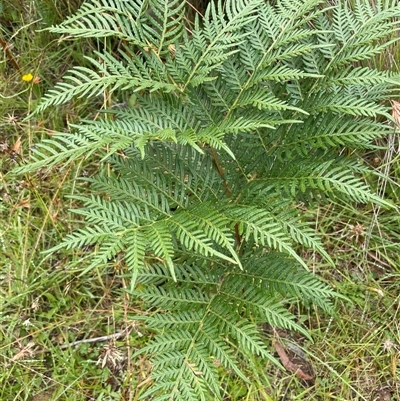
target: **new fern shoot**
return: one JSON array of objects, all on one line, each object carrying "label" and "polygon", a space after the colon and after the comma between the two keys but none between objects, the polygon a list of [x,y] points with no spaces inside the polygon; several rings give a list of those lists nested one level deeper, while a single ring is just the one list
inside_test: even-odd
[{"label": "new fern shoot", "polygon": [[117,254],[123,256],[131,282],[131,293],[158,313],[139,317],[158,334],[133,357],[145,353],[152,362],[152,381],[141,399],[162,400],[220,400],[224,395],[218,378],[223,367],[247,382],[244,362],[251,354],[276,362],[258,328],[263,323],[308,333],[285,306],[295,301],[332,311],[333,290],[308,271],[309,262],[303,249],[310,249],[332,264],[313,226],[305,219],[302,207],[312,207],[334,200],[338,205],[351,202],[385,204],[361,178],[370,171],[359,160],[356,152],[373,147],[375,140],[391,134],[389,100],[399,95],[399,75],[371,68],[371,60],[398,39],[400,6],[397,0],[356,0],[352,9],[347,3],[318,0],[230,0],[210,2],[205,13],[188,22],[185,16],[185,0],[92,0],[84,2],[79,11],[49,31],[70,36],[117,41],[116,52],[100,51],[86,57],[92,68],[76,66],[45,97],[34,113],[65,103],[76,97],[95,98],[106,91],[119,106],[102,111],[104,118],[82,120],[67,133],[58,133],[38,144],[31,163],[18,170],[22,172],[68,164],[79,158],[97,157],[104,168],[90,181],[90,193],[79,199],[83,207],[74,211],[85,218],[86,226],[63,239],[55,248],[80,248],[91,243],[97,246],[86,272],[95,267],[107,270]]}]

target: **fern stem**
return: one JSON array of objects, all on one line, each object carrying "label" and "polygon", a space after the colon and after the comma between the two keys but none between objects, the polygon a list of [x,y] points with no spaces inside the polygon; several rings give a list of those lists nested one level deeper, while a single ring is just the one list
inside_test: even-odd
[{"label": "fern stem", "polygon": [[[215,149],[216,148],[210,147],[217,170],[223,181],[222,181],[227,197],[231,197],[231,192],[228,185],[227,181],[225,179],[225,174],[223,169],[219,162],[217,153]],[[236,223],[234,227],[237,247],[238,250],[241,246],[242,238],[239,232],[239,223]]]},{"label": "fern stem", "polygon": [[210,146],[213,157],[213,158],[219,174],[221,177],[223,181],[223,185],[225,189],[226,193],[226,194],[229,198],[231,196],[231,192],[228,185],[227,181],[225,180],[225,176],[224,171],[222,167],[219,162],[217,153],[215,149],[216,148],[211,147]]}]

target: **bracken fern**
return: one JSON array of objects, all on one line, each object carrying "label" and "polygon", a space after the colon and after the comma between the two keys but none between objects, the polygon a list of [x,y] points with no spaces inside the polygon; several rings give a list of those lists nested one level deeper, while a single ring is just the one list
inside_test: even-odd
[{"label": "bracken fern", "polygon": [[104,111],[107,118],[73,124],[69,133],[58,133],[37,146],[31,164],[19,168],[20,172],[67,163],[94,154],[110,167],[89,180],[93,195],[77,198],[84,206],[74,212],[84,216],[88,226],[67,236],[55,249],[98,245],[88,269],[107,264],[123,253],[131,281],[130,292],[158,311],[144,319],[159,334],[136,354],[146,353],[151,359],[153,383],[141,398],[159,400],[196,400],[221,399],[219,364],[247,382],[240,355],[254,354],[277,363],[257,330],[261,322],[307,333],[283,305],[294,299],[332,312],[330,298],[336,294],[307,270],[307,260],[299,255],[299,250],[307,248],[319,253],[328,263],[333,263],[301,209],[328,201],[388,204],[370,191],[362,176],[371,172],[357,159],[357,151],[374,147],[374,141],[391,133],[387,101],[398,94],[400,76],[368,67],[366,63],[397,39],[400,13],[399,1],[356,1],[352,10],[344,1],[335,5],[319,0],[279,0],[273,5],[263,0],[229,0],[210,3],[204,17],[197,16],[191,25],[185,25],[185,2],[180,0],[93,0],[86,2],[76,14],[50,31],[78,37],[90,37],[118,41],[117,52],[98,52],[87,58],[94,68],[75,67],[44,98],[35,113],[78,97],[95,97],[107,90],[116,101],[125,100],[125,106]]}]

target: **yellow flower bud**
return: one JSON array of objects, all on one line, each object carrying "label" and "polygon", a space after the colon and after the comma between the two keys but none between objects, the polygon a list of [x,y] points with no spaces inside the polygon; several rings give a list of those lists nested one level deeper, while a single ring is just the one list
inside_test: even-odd
[{"label": "yellow flower bud", "polygon": [[22,76],[22,80],[26,82],[28,82],[32,81],[34,77],[33,76],[31,73],[27,73],[29,74],[25,74]]}]

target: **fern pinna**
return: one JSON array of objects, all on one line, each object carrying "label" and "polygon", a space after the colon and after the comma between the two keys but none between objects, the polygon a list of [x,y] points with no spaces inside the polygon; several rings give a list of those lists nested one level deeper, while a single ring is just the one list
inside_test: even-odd
[{"label": "fern pinna", "polygon": [[50,31],[77,37],[108,38],[118,41],[118,52],[98,52],[86,57],[94,68],[75,67],[44,98],[35,113],[78,97],[95,97],[107,90],[117,106],[102,112],[108,117],[72,125],[69,134],[59,133],[37,145],[32,163],[19,169],[24,171],[63,164],[95,154],[111,167],[90,179],[92,196],[78,198],[84,206],[75,212],[85,217],[88,226],[67,236],[55,249],[98,244],[88,269],[106,265],[122,252],[131,280],[131,293],[142,299],[149,308],[157,308],[157,313],[141,318],[159,334],[136,354],[146,353],[153,363],[151,386],[141,394],[144,400],[195,400],[222,399],[223,393],[218,379],[223,367],[247,382],[243,369],[247,355],[255,355],[275,361],[258,329],[261,322],[307,333],[283,305],[295,299],[331,311],[332,290],[307,271],[307,262],[297,251],[306,247],[320,254],[329,263],[333,263],[298,205],[310,206],[328,201],[386,203],[371,192],[362,178],[368,170],[357,159],[355,150],[371,148],[374,141],[393,132],[388,121],[388,99],[398,94],[399,75],[367,67],[369,61],[398,39],[400,8],[397,0],[355,1],[353,10],[343,1],[335,5],[323,0],[278,0],[272,4],[263,0],[233,0],[211,2],[205,13],[188,22],[185,17],[185,0],[90,0],[76,14]]}]

